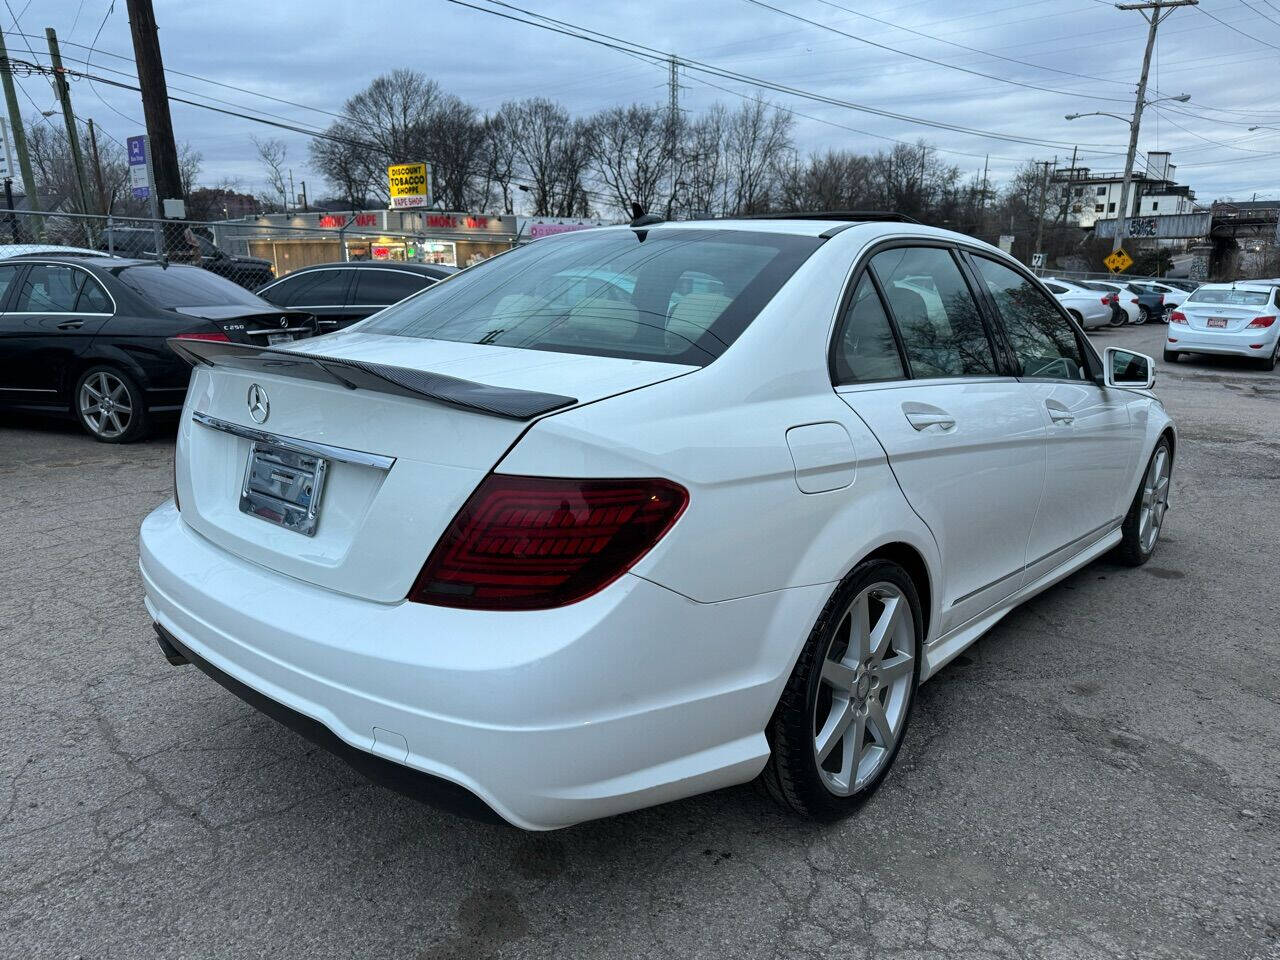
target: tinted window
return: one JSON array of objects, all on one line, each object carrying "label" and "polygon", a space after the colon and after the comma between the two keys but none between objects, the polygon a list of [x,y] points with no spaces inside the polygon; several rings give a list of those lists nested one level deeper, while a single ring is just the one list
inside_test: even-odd
[{"label": "tinted window", "polygon": [[20,312],[111,312],[110,300],[97,282],[85,271],[66,266],[46,264],[33,264],[27,273],[13,309]]},{"label": "tinted window", "polygon": [[1068,292],[1068,288],[1063,286],[1052,283],[1045,283],[1046,286],[1052,293],[1060,295]]},{"label": "tinted window", "polygon": [[356,288],[351,300],[352,304],[367,305],[388,305],[399,301],[432,284],[432,279],[403,272],[378,269],[364,269],[356,271]]},{"label": "tinted window", "polygon": [[115,274],[121,281],[154,305],[161,308],[180,310],[184,307],[233,305],[257,307],[269,311],[272,306],[234,282],[195,266],[150,264],[120,268]]},{"label": "tinted window", "polygon": [[0,306],[2,306],[11,284],[15,278],[19,267],[10,265],[8,266],[0,266]]},{"label": "tinted window", "polygon": [[869,276],[864,274],[857,286],[843,318],[835,349],[834,360],[838,383],[862,382],[904,378],[906,374],[888,316]]},{"label": "tinted window", "polygon": [[996,302],[1005,331],[1011,343],[1022,376],[1080,380],[1087,377],[1078,341],[1072,328],[1056,307],[1028,278],[1006,266],[976,255],[973,260],[981,277]]},{"label": "tinted window", "polygon": [[[601,230],[539,240],[491,259],[386,310],[359,325],[367,332],[595,355],[705,365],[725,351],[821,241],[815,237],[741,231],[659,228],[647,230]],[[676,295],[691,271],[698,273],[700,291]]]},{"label": "tinted window", "polygon": [[351,271],[334,269],[302,272],[285,278],[263,294],[270,302],[283,306],[341,306],[349,302],[346,294]]},{"label": "tinted window", "polygon": [[912,376],[920,378],[986,375],[997,373],[994,355],[981,315],[957,264],[948,250],[932,247],[893,248],[876,255],[871,262],[897,324],[909,360]]}]

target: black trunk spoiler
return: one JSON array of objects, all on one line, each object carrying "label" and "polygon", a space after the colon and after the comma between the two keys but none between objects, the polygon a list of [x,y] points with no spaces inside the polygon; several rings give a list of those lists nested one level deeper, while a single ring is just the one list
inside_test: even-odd
[{"label": "black trunk spoiler", "polygon": [[418,399],[427,399],[458,408],[523,421],[575,404],[577,398],[541,392],[494,386],[419,370],[240,343],[169,337],[167,342],[172,350],[193,365],[222,366],[283,376],[339,384],[348,389],[361,389]]}]

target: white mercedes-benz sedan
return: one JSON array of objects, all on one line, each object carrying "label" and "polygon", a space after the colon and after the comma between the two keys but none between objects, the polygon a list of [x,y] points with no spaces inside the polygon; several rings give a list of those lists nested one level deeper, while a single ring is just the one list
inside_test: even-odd
[{"label": "white mercedes-benz sedan", "polygon": [[344,331],[282,347],[171,340],[194,365],[176,448],[174,497],[143,522],[140,561],[149,611],[169,662],[189,663],[382,782],[449,807],[536,830],[559,827],[759,778],[780,802],[803,816],[832,819],[853,812],[881,783],[905,737],[918,686],[1018,604],[1110,550],[1135,566],[1152,556],[1166,511],[1177,437],[1153,387],[1153,360],[1111,347],[1100,357],[1070,317],[1030,272],[995,248],[954,233],[887,219],[844,217],[636,223],[542,239],[464,271]]}]

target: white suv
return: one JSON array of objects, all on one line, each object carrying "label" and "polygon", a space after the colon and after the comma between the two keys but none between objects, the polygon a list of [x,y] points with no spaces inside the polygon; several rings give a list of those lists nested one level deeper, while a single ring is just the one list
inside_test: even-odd
[{"label": "white suv", "polygon": [[884,778],[904,737],[918,686],[1017,605],[1110,550],[1139,565],[1154,551],[1168,501],[1176,433],[1152,388],[1151,358],[1111,347],[1102,358],[1040,282],[1000,250],[958,234],[907,223],[803,218],[637,224],[542,239],[460,273],[344,331],[281,348],[175,340],[194,367],[175,452],[175,498],[145,519],[140,542],[146,602],[170,662],[191,664],[391,786],[530,829],[559,827],[761,777],[782,804],[822,819],[850,814]]}]

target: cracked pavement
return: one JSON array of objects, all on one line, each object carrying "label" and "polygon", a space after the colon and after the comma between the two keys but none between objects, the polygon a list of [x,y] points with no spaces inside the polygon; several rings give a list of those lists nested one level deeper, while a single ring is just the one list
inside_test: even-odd
[{"label": "cracked pavement", "polygon": [[[889,779],[857,817],[831,826],[794,821],[746,786],[545,835],[458,820],[375,786],[189,668],[170,668],[152,637],[136,567],[138,523],[170,493],[171,434],[129,448],[96,444],[69,425],[5,416],[0,429],[0,957],[538,958],[562,957],[1135,958],[1280,958],[1280,692],[1274,579],[1280,526],[1272,495],[1280,488],[1280,375],[1253,371],[1231,360],[1160,365],[1157,389],[1181,427],[1172,506],[1157,557],[1138,571],[1100,560],[1013,613],[921,690],[907,742]],[[1159,356],[1164,327],[1098,332],[1099,347],[1119,342]]]}]

